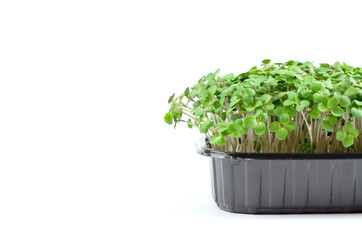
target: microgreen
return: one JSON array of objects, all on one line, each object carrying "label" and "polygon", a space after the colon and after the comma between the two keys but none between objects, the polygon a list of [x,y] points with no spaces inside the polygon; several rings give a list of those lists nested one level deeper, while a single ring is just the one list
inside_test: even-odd
[{"label": "microgreen", "polygon": [[207,136],[213,149],[234,152],[258,152],[262,153],[287,152],[362,152],[362,136],[358,133],[362,132],[362,72],[361,68],[349,66],[345,63],[336,62],[332,65],[325,63],[316,66],[311,62],[289,61],[285,63],[271,63],[270,59],[265,59],[259,68],[255,66],[248,71],[237,75],[229,74],[220,76],[218,70],[202,77],[194,86],[186,88],[178,98],[174,94],[167,100],[171,107],[164,117],[165,122],[170,125],[185,122],[189,128],[196,127],[199,131]]}]

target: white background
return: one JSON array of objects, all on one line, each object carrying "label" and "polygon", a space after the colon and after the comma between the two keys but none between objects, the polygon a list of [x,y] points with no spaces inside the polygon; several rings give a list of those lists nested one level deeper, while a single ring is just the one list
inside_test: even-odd
[{"label": "white background", "polygon": [[291,60],[325,62],[344,61],[351,65],[361,66],[361,1],[196,1],[105,1],[66,1],[5,1],[0,1],[0,239],[231,239],[349,239],[358,234],[362,221],[362,214],[296,215],[248,215],[227,213],[218,209],[212,199],[208,159],[195,153],[194,144],[198,137],[198,131],[179,125],[176,130],[162,122],[168,108],[167,99],[174,92],[179,93],[209,72],[221,67],[221,74],[232,72],[237,74],[247,70],[267,57],[276,62]]}]

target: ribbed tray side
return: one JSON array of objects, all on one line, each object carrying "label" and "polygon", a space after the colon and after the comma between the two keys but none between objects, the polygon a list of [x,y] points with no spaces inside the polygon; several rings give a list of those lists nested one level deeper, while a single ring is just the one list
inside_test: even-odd
[{"label": "ribbed tray side", "polygon": [[285,184],[286,188],[285,195],[284,207],[289,208],[302,208],[308,205],[309,176],[308,171],[310,166],[310,162],[308,161],[291,160],[286,162],[286,173]]},{"label": "ribbed tray side", "polygon": [[211,157],[210,161],[211,166],[213,193],[215,201],[221,209],[232,212],[255,213],[291,213],[314,212],[362,212],[362,159],[340,160],[252,160]]},{"label": "ribbed tray side", "polygon": [[354,192],[355,190],[355,197],[354,202],[356,207],[358,206],[362,207],[362,161],[358,161],[357,159],[356,164],[356,174],[355,187]]}]

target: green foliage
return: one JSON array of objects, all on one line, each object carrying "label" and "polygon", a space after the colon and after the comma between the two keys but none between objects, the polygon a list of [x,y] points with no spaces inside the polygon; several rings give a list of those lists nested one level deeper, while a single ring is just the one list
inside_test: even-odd
[{"label": "green foliage", "polygon": [[256,127],[257,123],[255,116],[247,116],[246,118],[245,116],[244,123],[245,127],[249,128],[253,128]]},{"label": "green foliage", "polygon": [[164,119],[166,123],[171,125],[172,123],[172,117],[170,113],[169,112],[165,114]]},{"label": "green foliage", "polygon": [[359,135],[359,131],[353,127],[353,124],[349,122],[348,122],[344,125],[344,129],[337,132],[336,137],[338,140],[343,142],[343,146],[347,148],[353,145],[354,141],[354,138],[357,138]]},{"label": "green foliage", "polygon": [[186,88],[178,98],[174,94],[167,100],[171,107],[164,117],[164,121],[169,125],[185,122],[189,128],[196,127],[209,138],[212,148],[223,151],[250,152],[362,152],[362,141],[360,133],[362,129],[362,69],[353,67],[338,62],[332,65],[324,63],[316,66],[311,62],[305,62],[289,61],[285,63],[272,64],[270,59],[264,59],[260,68],[254,67],[248,71],[238,75],[230,74],[219,76],[219,69],[201,78],[194,86]]}]

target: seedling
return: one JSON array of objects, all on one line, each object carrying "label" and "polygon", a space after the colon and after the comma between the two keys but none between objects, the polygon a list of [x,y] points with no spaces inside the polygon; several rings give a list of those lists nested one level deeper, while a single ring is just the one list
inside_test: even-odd
[{"label": "seedling", "polygon": [[334,152],[362,152],[362,141],[360,133],[362,129],[362,68],[349,66],[345,63],[336,62],[332,65],[325,63],[315,66],[310,62],[289,61],[285,63],[276,63],[272,64],[270,60],[264,59],[260,68],[255,66],[248,71],[238,75],[230,74],[219,76],[219,70],[203,77],[192,87],[188,87],[177,99],[174,94],[167,100],[171,107],[164,117],[165,123],[176,125],[181,122],[185,123],[191,128],[195,127],[209,139],[212,149],[231,152],[270,153],[286,153],[309,152],[321,153]]}]

